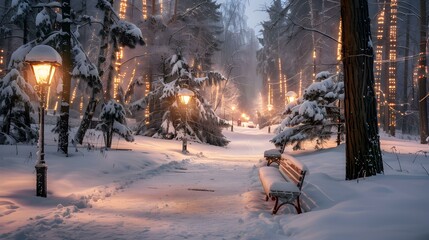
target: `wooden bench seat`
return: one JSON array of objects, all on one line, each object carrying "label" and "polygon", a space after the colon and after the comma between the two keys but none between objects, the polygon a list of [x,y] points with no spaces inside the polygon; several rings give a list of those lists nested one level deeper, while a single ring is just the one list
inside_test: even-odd
[{"label": "wooden bench seat", "polygon": [[275,201],[275,205],[271,213],[276,214],[282,205],[289,204],[294,206],[298,214],[302,212],[299,199],[305,176],[308,171],[305,165],[294,158],[286,154],[282,154],[279,163],[279,168],[268,166],[264,166],[259,169],[259,177],[263,187],[266,197],[266,201],[271,200]]}]

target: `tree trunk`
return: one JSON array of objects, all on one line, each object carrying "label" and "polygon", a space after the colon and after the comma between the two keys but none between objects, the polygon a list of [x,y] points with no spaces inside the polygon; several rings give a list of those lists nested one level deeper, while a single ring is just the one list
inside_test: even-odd
[{"label": "tree trunk", "polygon": [[377,124],[376,99],[374,89],[374,75],[373,70],[374,56],[371,37],[370,20],[368,10],[368,4],[366,0],[341,0],[342,36],[344,77],[345,85],[345,113],[346,137],[346,179],[350,180],[362,177],[375,175],[382,172],[383,168]]},{"label": "tree trunk", "polygon": [[[31,121],[30,110],[30,106],[27,104],[25,104],[24,109],[24,121],[25,125],[31,128]],[[25,17],[23,27],[23,45],[25,45],[28,41],[28,17],[26,14]],[[28,83],[28,71],[24,71],[23,74],[24,74],[24,78]]]},{"label": "tree trunk", "polygon": [[421,18],[420,27],[420,55],[419,59],[418,80],[419,95],[418,93],[419,105],[419,116],[420,136],[421,144],[425,144],[427,143],[426,139],[429,135],[428,128],[427,101],[426,93],[427,95],[426,83],[427,79],[426,74],[426,38],[427,32],[426,27],[427,29],[426,18],[426,0],[420,0],[420,20]]},{"label": "tree trunk", "polygon": [[95,94],[93,90],[84,114],[80,125],[78,129],[74,138],[74,142],[81,144],[83,143],[83,139],[86,133],[86,132],[90,126],[93,117],[98,101],[95,96]]},{"label": "tree trunk", "polygon": [[[108,48],[108,42],[109,30],[112,23],[111,20],[111,14],[112,14],[110,10],[106,10],[104,13],[103,23],[103,27],[100,34],[101,36],[99,54],[98,58],[97,69],[99,73],[100,78],[102,79],[104,74],[104,70],[103,69],[107,58]],[[78,130],[74,138],[75,142],[81,144],[83,143],[83,139],[90,125],[97,105],[99,101],[97,97],[98,93],[96,88],[91,90],[91,95],[80,125]],[[113,5],[113,0],[109,0],[109,3]]]},{"label": "tree trunk", "polygon": [[[58,150],[68,155],[68,139],[69,135],[68,131],[69,125],[69,108],[70,100],[71,78],[71,69],[72,65],[71,56],[71,40],[70,21],[62,21],[62,31],[65,33],[64,36],[61,55],[63,64],[62,66],[63,74],[63,86],[61,106],[61,110],[59,126],[59,137]],[[70,19],[70,0],[64,0],[62,4],[62,19]]]}]

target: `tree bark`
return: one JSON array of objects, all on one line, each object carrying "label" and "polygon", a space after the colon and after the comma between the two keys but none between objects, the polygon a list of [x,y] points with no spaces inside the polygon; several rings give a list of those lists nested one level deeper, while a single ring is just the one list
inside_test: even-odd
[{"label": "tree bark", "polygon": [[418,93],[419,105],[419,116],[420,136],[421,144],[425,144],[427,143],[426,139],[429,135],[428,128],[427,100],[427,94],[426,83],[427,79],[426,74],[426,38],[427,32],[426,27],[427,29],[426,8],[426,0],[420,0],[420,20],[421,18],[420,27],[420,55],[419,59],[418,80],[419,95]]},{"label": "tree bark", "polygon": [[[61,110],[59,126],[59,135],[58,150],[68,155],[68,139],[69,135],[68,131],[69,125],[69,108],[70,100],[71,78],[71,69],[72,65],[71,56],[71,40],[70,21],[62,21],[62,31],[65,33],[64,36],[61,55],[63,64],[62,68],[63,72],[63,87],[61,105]],[[62,7],[62,20],[71,19],[70,12],[70,0],[63,0]]]},{"label": "tree bark", "polygon": [[350,180],[362,177],[375,175],[379,173],[383,172],[383,167],[380,146],[377,123],[376,100],[374,88],[374,75],[373,71],[374,57],[371,35],[370,22],[367,0],[341,0],[341,5],[342,31],[343,60],[345,87],[345,114],[346,136],[346,180]]},{"label": "tree bark", "polygon": [[[97,67],[98,72],[101,79],[103,78],[104,72],[103,68],[104,68],[107,57],[108,49],[108,42],[109,30],[112,23],[111,16],[111,10],[105,10],[104,14],[103,23],[103,27],[101,31],[101,36],[99,53]],[[81,144],[83,143],[83,139],[90,125],[99,100],[97,96],[98,94],[98,90],[93,88],[91,91],[91,95],[87,106],[83,116],[82,121],[76,134],[74,138],[75,142]],[[109,4],[113,5],[113,0],[109,0]]]}]

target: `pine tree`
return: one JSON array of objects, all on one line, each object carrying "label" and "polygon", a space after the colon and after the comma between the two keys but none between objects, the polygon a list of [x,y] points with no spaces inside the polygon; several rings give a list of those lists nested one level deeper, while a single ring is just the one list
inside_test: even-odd
[{"label": "pine tree", "polygon": [[26,124],[25,119],[25,107],[28,107],[33,113],[34,110],[31,104],[30,97],[35,97],[36,95],[31,85],[25,81],[25,80],[16,69],[12,69],[0,82],[0,116],[2,120],[1,125],[1,133],[5,138],[1,138],[1,140],[13,139],[13,141],[9,140],[6,142],[1,142],[1,144],[19,142],[30,142],[36,140],[38,135],[37,131],[31,128],[31,125]]},{"label": "pine tree", "polygon": [[315,76],[319,78],[305,90],[303,96],[296,101],[288,104],[284,113],[287,116],[276,130],[277,134],[271,141],[276,145],[294,145],[294,150],[301,149],[303,141],[311,141],[316,139],[316,147],[318,148],[336,132],[338,128],[338,117],[340,114],[340,110],[338,107],[338,102],[344,99],[344,83],[338,79],[339,75],[333,75],[326,72],[322,72]]},{"label": "pine tree", "polygon": [[[180,139],[186,134],[196,141],[224,147],[228,142],[222,134],[222,128],[228,125],[216,115],[211,106],[202,95],[200,88],[217,84],[226,79],[222,75],[216,72],[208,72],[206,77],[196,78],[180,52],[167,59],[167,64],[170,70],[170,74],[164,79],[160,79],[154,90],[146,97],[132,104],[133,109],[141,108],[145,109],[151,102],[157,107],[154,111],[159,117],[153,117],[148,126],[142,123],[136,133],[150,136],[171,139],[173,138]],[[183,89],[188,89],[194,93],[196,97],[185,106],[179,101],[178,94]],[[186,116],[189,121],[184,121]]]},{"label": "pine tree", "polygon": [[103,133],[106,148],[111,148],[113,136],[113,133],[117,133],[127,141],[130,142],[135,141],[131,130],[126,125],[125,109],[122,105],[118,103],[113,100],[109,100],[103,107],[100,114],[99,118],[101,122],[96,126],[96,130],[101,130]]},{"label": "pine tree", "polygon": [[[100,51],[97,68],[99,73],[99,78],[105,77],[106,86],[104,100],[108,101],[112,98],[111,93],[113,85],[113,80],[116,73],[115,67],[116,53],[122,47],[134,48],[138,45],[145,45],[141,30],[135,25],[129,22],[121,20],[119,18],[115,13],[112,6],[113,1],[99,0],[96,6],[104,12],[103,27],[101,34],[102,38],[101,39]],[[95,89],[91,92],[90,99],[84,114],[82,121],[74,138],[75,142],[81,145],[86,132],[89,127],[96,107],[98,103],[97,95],[100,93],[101,87],[99,89]],[[103,66],[107,64],[107,75],[104,74]],[[109,61],[106,62],[108,54],[110,54]]]}]

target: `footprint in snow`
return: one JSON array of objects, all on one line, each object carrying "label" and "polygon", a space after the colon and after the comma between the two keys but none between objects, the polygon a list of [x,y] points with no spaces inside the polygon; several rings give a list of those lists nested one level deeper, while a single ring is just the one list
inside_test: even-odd
[{"label": "footprint in snow", "polygon": [[15,210],[19,208],[20,207],[12,202],[6,201],[0,201],[0,217],[2,217],[13,213],[17,211]]}]

